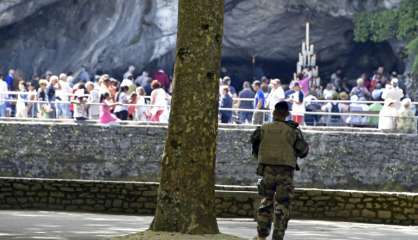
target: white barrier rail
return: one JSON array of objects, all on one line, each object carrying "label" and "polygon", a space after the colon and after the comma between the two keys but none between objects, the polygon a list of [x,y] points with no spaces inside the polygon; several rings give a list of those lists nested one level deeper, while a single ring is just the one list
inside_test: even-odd
[{"label": "white barrier rail", "polygon": [[[353,125],[364,126],[372,126],[377,128],[376,124],[370,124],[369,120],[377,121],[380,117],[395,118],[397,116],[389,115],[391,116],[382,115],[378,112],[369,111],[359,112],[341,112],[337,113],[333,112],[324,112],[320,111],[316,112],[311,112],[307,111],[302,114],[306,117],[312,116],[318,118],[315,122],[319,126],[330,124],[329,122],[329,118],[334,117],[339,117],[344,120],[341,121],[341,126],[349,126]],[[59,122],[65,120],[72,120],[72,116],[63,116],[63,114],[58,114],[58,106],[66,105],[70,111],[69,104],[77,104],[77,101],[51,101],[29,100],[15,98],[1,99],[2,95],[9,94],[35,94],[27,92],[23,93],[17,92],[10,92],[4,93],[4,92],[0,94],[0,103],[3,102],[15,103],[19,102],[27,104],[31,104],[36,108],[40,105],[46,104],[52,106],[52,110],[56,111],[55,114],[61,119],[41,118],[32,112],[27,111],[28,117],[23,119],[34,121],[44,121]],[[251,119],[256,113],[263,113],[263,117],[262,122],[266,122],[271,119],[272,111],[264,109],[262,110],[234,108],[219,108],[219,112],[232,112],[232,121],[238,124],[257,125],[250,122],[241,122],[240,113],[252,113]],[[165,108],[168,112],[170,109],[170,105],[131,104],[118,104],[122,106],[140,108],[149,113],[154,108]],[[312,101],[320,104],[335,103],[353,104],[351,103],[368,104],[379,103],[383,104],[385,102],[369,101],[355,101],[329,100],[316,100]],[[346,118],[354,118],[352,117],[363,118],[363,122],[368,122],[361,124],[357,124],[345,122]],[[142,121],[124,120],[123,123],[130,124],[146,124],[151,123],[156,124],[152,120]],[[23,118],[0,117],[0,120],[15,121],[19,121]],[[83,104],[90,106],[100,106],[102,103],[93,103],[87,102]],[[254,99],[238,99],[241,101],[254,101]],[[97,122],[97,120],[87,120],[86,122]],[[417,116],[410,118],[418,120]],[[145,98],[149,100],[150,96]],[[414,102],[413,104],[418,104],[418,102]],[[83,96],[87,97],[90,95],[85,95]]]},{"label": "white barrier rail", "polygon": [[[381,116],[376,110],[376,113],[369,113],[374,111],[354,112],[342,112],[338,113],[330,112],[315,112],[305,111],[302,115],[309,115],[332,116],[350,116],[373,117],[394,117],[392,116]],[[53,105],[74,104],[79,104],[74,101],[56,101],[52,102],[48,101],[30,100],[24,100],[8,99],[3,102],[10,102],[15,103],[19,101],[24,103],[43,104]],[[262,113],[272,114],[272,110],[260,109],[252,109],[230,108],[219,108],[219,111],[223,111],[239,113],[239,112]],[[162,105],[140,104],[119,104],[117,105],[129,107],[135,106],[133,107],[157,108],[165,108],[169,109],[171,107],[168,105]],[[99,106],[103,103],[90,103],[86,102],[82,104],[88,105]]]}]

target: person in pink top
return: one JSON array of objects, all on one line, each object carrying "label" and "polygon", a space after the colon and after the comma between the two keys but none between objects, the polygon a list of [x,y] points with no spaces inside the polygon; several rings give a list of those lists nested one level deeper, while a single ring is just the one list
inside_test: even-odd
[{"label": "person in pink top", "polygon": [[113,103],[110,95],[108,92],[101,94],[101,98],[100,100],[101,104],[100,109],[99,123],[102,124],[109,124],[107,125],[116,124],[120,122],[120,121],[115,115],[111,113],[111,109],[118,105],[121,105],[118,103]]},{"label": "person in pink top", "polygon": [[305,75],[304,74],[300,74],[298,83],[302,91],[305,96],[309,95],[309,83],[311,79],[311,76],[309,74]]}]

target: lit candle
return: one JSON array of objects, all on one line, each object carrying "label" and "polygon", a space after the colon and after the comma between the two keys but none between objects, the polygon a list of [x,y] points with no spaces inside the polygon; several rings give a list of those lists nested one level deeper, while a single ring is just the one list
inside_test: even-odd
[{"label": "lit candle", "polygon": [[306,24],[306,46],[308,47],[310,46],[309,41],[310,43],[310,24],[308,21]]},{"label": "lit candle", "polygon": [[303,54],[306,53],[306,47],[305,42],[302,42],[302,52]]}]

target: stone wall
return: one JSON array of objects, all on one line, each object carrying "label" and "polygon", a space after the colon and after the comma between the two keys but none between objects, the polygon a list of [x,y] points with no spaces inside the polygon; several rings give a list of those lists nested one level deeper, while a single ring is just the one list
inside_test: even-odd
[{"label": "stone wall", "polygon": [[[155,209],[158,184],[154,183],[68,180],[0,178],[0,210],[16,209],[73,211],[146,215],[152,215]],[[299,219],[329,220],[408,225],[418,225],[418,194],[402,193],[369,192],[307,189],[297,189],[292,207],[293,209],[292,218]],[[217,186],[216,197],[216,211],[218,217],[239,218],[253,218],[259,199],[254,187]]]},{"label": "stone wall", "polygon": [[[92,125],[37,123],[12,123],[0,122],[0,176],[72,179],[139,181],[158,181],[160,158],[163,151],[166,128],[155,126],[139,126],[107,127]],[[417,135],[387,134],[365,130],[354,132],[350,129],[328,130],[323,129],[315,130],[305,130],[306,139],[311,143],[311,153],[308,158],[300,161],[302,170],[296,174],[296,186],[301,187],[333,188],[344,189],[403,191],[418,191],[418,152]],[[218,141],[217,166],[216,172],[218,184],[253,185],[257,179],[255,172],[257,162],[251,157],[251,146],[248,142],[253,129],[246,128],[242,129],[219,129]]]}]

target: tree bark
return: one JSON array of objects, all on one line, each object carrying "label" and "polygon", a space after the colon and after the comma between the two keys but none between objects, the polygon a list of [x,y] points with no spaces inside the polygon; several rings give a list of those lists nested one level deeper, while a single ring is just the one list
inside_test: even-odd
[{"label": "tree bark", "polygon": [[150,230],[159,231],[179,232],[190,234],[215,234],[219,232],[216,220],[214,205],[215,199],[215,178],[216,144],[218,121],[219,79],[223,30],[224,0],[179,0],[179,16],[174,84],[170,121],[161,168],[161,176],[156,213]]}]

